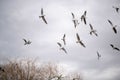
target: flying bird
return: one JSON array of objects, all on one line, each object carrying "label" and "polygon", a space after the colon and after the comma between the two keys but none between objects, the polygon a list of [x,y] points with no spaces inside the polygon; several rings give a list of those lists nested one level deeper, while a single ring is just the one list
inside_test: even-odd
[{"label": "flying bird", "polygon": [[98,61],[99,60],[101,56],[97,50]]},{"label": "flying bird", "polygon": [[87,24],[86,19],[86,15],[87,11],[85,11],[83,15],[81,17],[81,21],[84,21],[85,26]]},{"label": "flying bird", "polygon": [[66,53],[67,53],[66,49],[63,47],[61,43],[57,42],[58,46],[59,44],[60,50],[62,50]]},{"label": "flying bird", "polygon": [[96,30],[94,30],[92,25],[90,24],[89,24],[91,31],[90,30],[90,35],[92,35],[92,33],[96,35],[97,37],[98,35],[96,32]]},{"label": "flying bird", "polygon": [[24,45],[31,44],[31,41],[28,40],[28,41],[25,39],[23,39],[25,43],[24,44]]},{"label": "flying bird", "polygon": [[120,51],[120,49],[116,47],[112,44],[109,45],[115,50]]},{"label": "flying bird", "polygon": [[76,34],[77,39],[76,43],[80,43],[83,47],[86,47],[82,41],[81,39],[80,41],[80,38],[77,32]]},{"label": "flying bird", "polygon": [[47,24],[47,22],[45,18],[45,16],[43,12],[43,8],[41,8],[41,16],[39,16],[40,19],[41,17],[43,21]]},{"label": "flying bird", "polygon": [[75,29],[76,27],[79,23],[77,19],[75,19],[75,15],[72,13],[71,12],[73,19],[72,20],[74,24]]},{"label": "flying bird", "polygon": [[119,8],[114,6],[112,7],[117,11],[115,12],[119,13]]},{"label": "flying bird", "polygon": [[116,35],[117,33],[117,28],[116,30],[117,25],[113,25],[113,24],[109,19],[108,21],[112,27],[113,30]]},{"label": "flying bird", "polygon": [[66,35],[64,34],[62,39],[60,40],[63,40],[64,45],[66,45],[66,40],[65,39]]}]

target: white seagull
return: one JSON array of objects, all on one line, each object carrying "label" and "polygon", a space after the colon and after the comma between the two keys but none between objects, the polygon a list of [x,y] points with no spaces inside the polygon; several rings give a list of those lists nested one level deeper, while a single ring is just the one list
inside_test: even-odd
[{"label": "white seagull", "polygon": [[63,47],[61,43],[57,42],[58,46],[59,44],[60,50],[63,50],[67,55],[67,52],[65,48]]},{"label": "white seagull", "polygon": [[40,19],[41,17],[43,21],[47,24],[47,22],[45,18],[45,15],[43,13],[43,8],[41,8],[41,16],[39,16]]},{"label": "white seagull", "polygon": [[66,45],[66,40],[65,39],[66,35],[64,34],[62,39],[60,40],[63,40],[64,45]]},{"label": "white seagull", "polygon": [[97,50],[98,61],[99,60],[101,56]]},{"label": "white seagull", "polygon": [[87,11],[85,11],[83,15],[81,17],[81,21],[84,21],[85,26],[87,24],[86,19],[86,15]]},{"label": "white seagull", "polygon": [[98,35],[96,32],[96,30],[94,30],[92,25],[90,24],[89,24],[91,31],[90,30],[90,35],[92,35],[92,33],[96,35],[97,37]]},{"label": "white seagull", "polygon": [[77,32],[76,34],[77,39],[76,43],[80,43],[83,47],[86,47],[82,41],[81,39],[80,41],[80,38]]},{"label": "white seagull", "polygon": [[28,40],[28,41],[25,39],[23,39],[25,43],[24,44],[24,45],[31,44],[31,41]]}]

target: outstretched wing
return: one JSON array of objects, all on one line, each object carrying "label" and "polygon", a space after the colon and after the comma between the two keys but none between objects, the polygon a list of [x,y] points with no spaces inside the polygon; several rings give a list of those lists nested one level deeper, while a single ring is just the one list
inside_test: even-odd
[{"label": "outstretched wing", "polygon": [[47,24],[47,22],[44,16],[42,18],[45,23]]},{"label": "outstretched wing", "polygon": [[71,13],[73,18],[75,18],[74,14],[72,13]]},{"label": "outstretched wing", "polygon": [[43,15],[43,8],[41,8],[41,15]]},{"label": "outstretched wing", "polygon": [[80,44],[84,47],[86,47],[84,43],[81,41],[80,40]]},{"label": "outstretched wing", "polygon": [[66,49],[63,47],[60,49],[62,50],[66,53],[67,53]]},{"label": "outstretched wing", "polygon": [[86,22],[86,18],[84,16],[83,21],[84,19],[84,24],[88,24]]},{"label": "outstretched wing", "polygon": [[63,39],[65,39],[66,35],[64,33]]},{"label": "outstretched wing", "polygon": [[91,24],[89,24],[89,25],[91,29],[92,31],[93,29],[93,28]]},{"label": "outstretched wing", "polygon": [[115,27],[113,27],[113,30],[116,35],[117,33],[117,31]]},{"label": "outstretched wing", "polygon": [[80,38],[79,36],[77,32],[76,35],[77,39],[79,42]]},{"label": "outstretched wing", "polygon": [[118,51],[120,51],[120,49],[116,47],[114,49]]},{"label": "outstretched wing", "polygon": [[114,48],[114,45],[112,44],[109,45],[113,48]]},{"label": "outstretched wing", "polygon": [[64,43],[65,46],[66,44],[66,43],[65,39],[66,35],[64,33],[63,39],[62,39]]},{"label": "outstretched wing", "polygon": [[61,43],[57,42],[57,44],[61,47],[62,47]]},{"label": "outstretched wing", "polygon": [[109,19],[108,22],[109,22],[112,27],[113,25],[113,24]]},{"label": "outstretched wing", "polygon": [[85,17],[87,12],[87,11],[85,11],[84,14]]},{"label": "outstretched wing", "polygon": [[27,40],[25,39],[23,39],[26,44],[27,42]]}]

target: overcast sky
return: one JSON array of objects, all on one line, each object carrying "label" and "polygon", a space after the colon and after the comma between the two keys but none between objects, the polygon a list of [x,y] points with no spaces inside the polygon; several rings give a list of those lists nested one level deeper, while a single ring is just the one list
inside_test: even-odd
[{"label": "overcast sky", "polygon": [[[120,13],[116,13],[115,9],[112,8],[112,6],[120,7],[120,0],[0,0],[0,60],[4,60],[6,58],[38,58],[42,61],[48,61],[57,62],[62,65],[69,70],[77,71],[81,73],[83,75],[83,79],[86,80],[120,80],[120,52],[116,51],[111,48],[110,44],[114,44],[116,47],[120,48]],[[87,13],[87,25],[86,25],[82,22],[81,21],[75,30],[74,25],[72,21],[72,17],[71,12],[73,12],[74,13],[76,18],[79,19],[86,9]],[[63,44],[62,40],[60,39],[62,38],[65,33],[66,35],[66,45],[65,47],[68,53],[69,54],[66,54],[62,51],[59,50],[59,45],[58,47],[57,42],[61,42]],[[78,44],[76,44],[76,34],[77,32],[80,36],[81,40],[85,43],[86,47],[87,48],[85,48]],[[107,21],[109,18],[115,25],[119,25],[117,28],[118,32],[119,33],[115,34],[114,33],[111,26]],[[93,26],[95,30],[96,28],[98,35],[98,37],[89,34],[90,30],[89,24],[90,22]],[[45,24],[39,17],[41,14],[41,8],[43,8],[46,20],[47,20],[48,24]],[[24,38],[33,42],[29,45],[24,45],[24,41],[22,39]],[[101,55],[102,57],[98,61],[96,52],[98,51]]]}]

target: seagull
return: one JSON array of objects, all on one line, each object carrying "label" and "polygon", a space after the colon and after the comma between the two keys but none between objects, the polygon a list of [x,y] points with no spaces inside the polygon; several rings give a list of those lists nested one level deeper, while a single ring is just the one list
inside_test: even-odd
[{"label": "seagull", "polygon": [[113,25],[113,24],[109,19],[108,21],[112,27],[113,30],[116,35],[117,33],[117,28],[116,30],[117,25]]},{"label": "seagull", "polygon": [[76,43],[80,43],[83,47],[86,47],[82,41],[81,41],[79,36],[77,32],[76,34],[77,39]]},{"label": "seagull", "polygon": [[25,43],[24,44],[24,45],[31,44],[31,41],[28,40],[28,41],[25,39],[23,39]]},{"label": "seagull", "polygon": [[109,45],[115,50],[120,51],[120,49],[116,47],[112,44]]},{"label": "seagull", "polygon": [[39,16],[40,19],[41,17],[43,21],[47,24],[47,22],[45,18],[45,15],[43,13],[43,8],[41,8],[41,16]]},{"label": "seagull", "polygon": [[85,11],[83,15],[81,17],[81,21],[84,21],[85,26],[87,24],[86,21],[86,15],[87,11]]},{"label": "seagull", "polygon": [[99,60],[101,56],[97,50],[98,61]]},{"label": "seagull", "polygon": [[61,51],[62,50],[66,53],[68,52],[66,50],[63,46],[62,48],[62,44],[58,42],[57,43],[59,46]]},{"label": "seagull", "polygon": [[60,40],[63,40],[64,44],[65,46],[66,44],[66,40],[65,39],[66,35],[64,34],[62,39]]},{"label": "seagull", "polygon": [[96,30],[94,30],[92,25],[90,24],[89,24],[91,31],[90,30],[90,35],[92,35],[92,33],[96,35],[97,37],[98,35],[96,32]]},{"label": "seagull", "polygon": [[119,8],[114,6],[112,7],[117,11],[115,12],[119,13]]},{"label": "seagull", "polygon": [[74,14],[72,13],[71,12],[73,19],[74,20],[72,20],[74,24],[75,29],[76,27],[79,23],[77,19],[76,21]]}]

